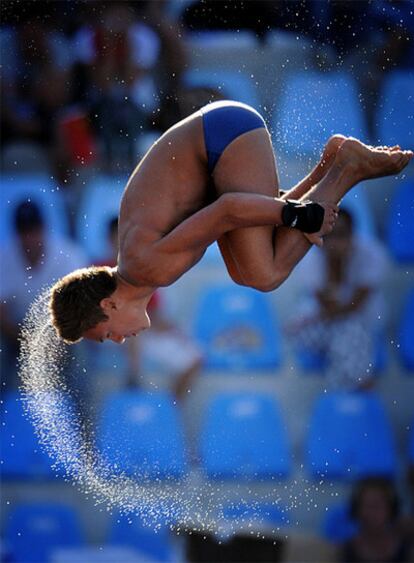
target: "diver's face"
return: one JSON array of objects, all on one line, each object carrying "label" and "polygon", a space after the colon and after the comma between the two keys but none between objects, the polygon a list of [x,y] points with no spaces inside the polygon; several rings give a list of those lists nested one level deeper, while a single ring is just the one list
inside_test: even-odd
[{"label": "diver's face", "polygon": [[116,343],[122,344],[126,339],[137,334],[150,327],[150,320],[146,311],[146,307],[142,303],[132,304],[128,301],[122,301],[118,299],[112,299],[113,295],[109,298],[102,300],[101,306],[108,318],[89,330],[85,332],[84,337],[98,342],[103,342],[106,340],[110,340]]}]

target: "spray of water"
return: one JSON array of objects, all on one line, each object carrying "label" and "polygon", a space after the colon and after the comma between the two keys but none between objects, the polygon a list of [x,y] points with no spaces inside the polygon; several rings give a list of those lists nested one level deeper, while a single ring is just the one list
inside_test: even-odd
[{"label": "spray of water", "polygon": [[[195,530],[212,531],[219,534],[230,534],[241,524],[254,521],[254,507],[264,500],[262,495],[257,501],[250,494],[248,515],[244,515],[243,509],[231,525],[223,520],[223,507],[229,504],[225,487],[216,483],[212,485],[190,477],[179,482],[159,481],[146,483],[114,470],[97,449],[93,439],[93,433],[76,413],[71,400],[71,392],[63,376],[65,363],[68,358],[68,349],[56,334],[49,317],[48,305],[50,290],[45,290],[32,305],[23,325],[20,362],[21,387],[25,412],[31,419],[40,442],[54,462],[54,467],[65,474],[67,480],[73,482],[99,505],[105,505],[108,511],[117,510],[126,515],[137,514],[146,525],[156,528],[161,520],[172,526]],[[272,495],[271,504],[277,504],[278,500]]]}]

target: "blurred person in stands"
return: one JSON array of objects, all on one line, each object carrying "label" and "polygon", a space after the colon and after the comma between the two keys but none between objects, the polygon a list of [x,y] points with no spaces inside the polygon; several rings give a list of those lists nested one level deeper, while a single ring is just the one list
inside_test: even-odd
[{"label": "blurred person in stands", "polygon": [[326,361],[326,376],[329,387],[341,389],[353,389],[371,386],[373,379],[373,366],[375,345],[384,323],[385,304],[381,294],[381,287],[387,268],[387,259],[383,248],[375,240],[359,237],[355,234],[353,216],[345,209],[341,209],[335,228],[326,238],[324,248],[313,250],[298,267],[304,298],[298,308],[296,318],[289,327],[299,348],[312,350],[323,354]]},{"label": "blurred person in stands", "polygon": [[102,156],[102,165],[112,171],[129,169],[137,158],[137,142],[141,134],[149,129],[149,114],[157,106],[157,92],[154,76],[154,70],[160,56],[161,46],[159,35],[147,22],[145,12],[140,13],[141,3],[117,2],[106,2],[100,4],[92,3],[89,8],[94,18],[81,27],[73,38],[73,47],[77,63],[83,66],[84,74],[87,78],[86,95],[95,132],[101,142]]},{"label": "blurred person in stands", "polygon": [[[151,25],[158,35],[160,42],[160,54],[157,61],[155,70],[156,74],[155,78],[157,85],[157,92],[163,95],[173,98],[179,96],[183,73],[188,67],[190,63],[186,45],[182,37],[182,27],[168,15],[168,2],[162,1],[154,2],[150,0],[141,4],[145,5],[146,22]],[[158,111],[158,103],[154,112],[155,117]]]},{"label": "blurred person in stands", "polygon": [[40,208],[33,202],[24,201],[16,207],[14,218],[14,225],[15,235],[8,245],[0,250],[0,260],[2,271],[0,289],[0,330],[2,345],[2,385],[6,387],[15,388],[17,384],[16,371],[16,360],[19,348],[18,338],[22,322],[30,306],[42,289],[75,268],[86,266],[86,259],[80,249],[72,243],[61,238],[55,239],[48,234],[46,224]]},{"label": "blurred person in stands", "polygon": [[[162,296],[159,290],[152,295],[148,305],[148,312],[151,316],[151,327],[148,331],[128,340],[126,349],[116,347],[116,352],[126,355],[127,373],[127,385],[131,387],[141,386],[142,380],[147,381],[147,371],[161,373],[166,380],[166,384],[178,400],[184,400],[191,388],[202,367],[202,354],[196,343],[166,316]],[[118,217],[112,217],[108,223],[108,255],[95,264],[116,267],[118,251]],[[97,347],[97,354],[101,351],[101,347]]]},{"label": "blurred person in stands", "polygon": [[160,293],[156,292],[151,300],[148,311],[151,316],[151,328],[141,334],[138,338],[140,346],[143,366],[149,366],[150,372],[160,373],[171,391],[179,401],[185,400],[201,370],[203,361],[201,350],[193,340],[166,316]]},{"label": "blurred person in stands", "polygon": [[351,499],[351,515],[358,525],[358,530],[352,538],[344,543],[340,549],[338,560],[344,563],[368,563],[381,562],[386,563],[411,562],[413,553],[409,540],[401,530],[400,521],[400,502],[393,482],[385,477],[366,477],[356,484]]},{"label": "blurred person in stands", "polygon": [[58,133],[59,120],[62,112],[74,101],[73,67],[74,63],[73,52],[70,46],[70,29],[72,11],[70,7],[64,19],[62,14],[66,3],[59,3],[59,7],[52,3],[38,2],[26,3],[21,6],[11,2],[3,2],[2,7],[3,24],[1,28],[2,48],[2,59],[9,62],[2,76],[2,90],[3,94],[1,103],[2,149],[10,148],[20,169],[24,168],[27,151],[22,150],[21,146],[35,145],[36,154],[44,152],[46,164],[62,184],[67,180],[70,159],[65,146],[61,145]]}]

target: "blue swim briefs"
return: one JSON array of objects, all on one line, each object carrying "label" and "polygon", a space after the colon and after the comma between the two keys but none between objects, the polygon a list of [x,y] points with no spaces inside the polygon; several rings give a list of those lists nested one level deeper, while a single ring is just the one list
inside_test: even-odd
[{"label": "blue swim briefs", "polygon": [[244,133],[260,128],[266,128],[266,125],[261,115],[250,106],[234,101],[219,101],[207,105],[200,109],[203,117],[204,137],[208,160],[208,170],[211,175],[221,155],[225,149],[231,142]]}]

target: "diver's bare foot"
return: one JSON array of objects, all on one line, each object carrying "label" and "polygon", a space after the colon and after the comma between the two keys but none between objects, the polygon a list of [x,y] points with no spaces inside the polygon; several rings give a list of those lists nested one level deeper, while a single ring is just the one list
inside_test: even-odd
[{"label": "diver's bare foot", "polygon": [[333,163],[335,159],[337,153],[339,149],[347,138],[343,135],[339,134],[335,134],[329,138],[323,150],[320,160],[319,165],[323,170],[325,174]]},{"label": "diver's bare foot", "polygon": [[414,154],[412,151],[404,151],[397,147],[370,147],[353,138],[348,138],[342,144],[337,152],[334,163],[342,168],[345,167],[354,174],[357,181],[397,174],[407,166]]},{"label": "diver's bare foot", "polygon": [[346,139],[346,137],[340,134],[335,134],[329,138],[323,150],[319,160],[317,164],[311,173],[309,177],[310,186],[316,184],[322,180],[328,172],[335,160],[336,155],[340,147]]}]

